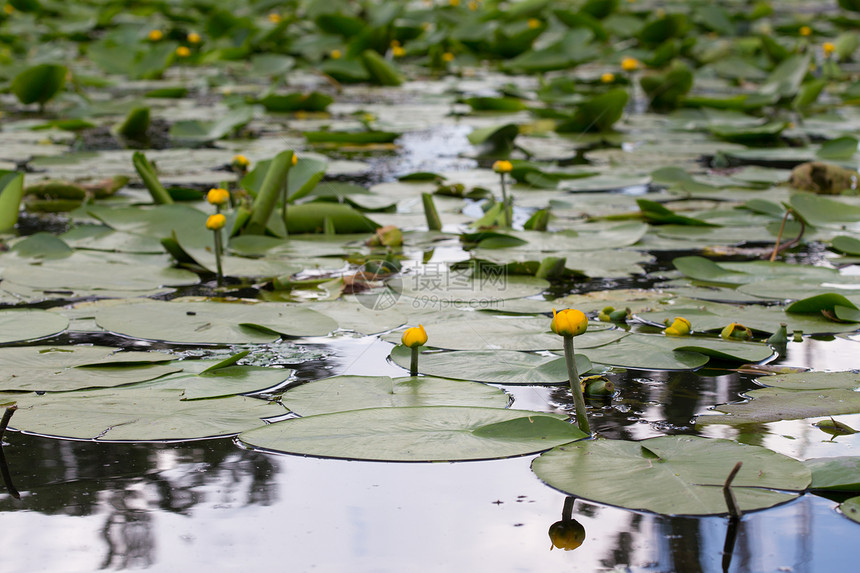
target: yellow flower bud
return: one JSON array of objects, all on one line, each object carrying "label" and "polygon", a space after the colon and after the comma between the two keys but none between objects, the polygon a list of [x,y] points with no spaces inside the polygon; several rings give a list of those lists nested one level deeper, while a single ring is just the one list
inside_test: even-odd
[{"label": "yellow flower bud", "polygon": [[804,37],[809,37],[812,33],[812,29],[808,26],[801,26],[799,30],[799,34]]},{"label": "yellow flower bud", "polygon": [[530,30],[531,29],[536,29],[540,27],[541,23],[537,18],[529,18],[527,24]]},{"label": "yellow flower bud", "polygon": [[448,63],[452,62],[455,58],[454,54],[450,52],[447,52],[443,53],[442,58],[444,62]]},{"label": "yellow flower bud", "polygon": [[341,51],[337,49],[332,49],[329,55],[333,59],[339,59],[343,56]]},{"label": "yellow flower bud", "polygon": [[601,74],[600,81],[603,83],[613,83],[615,80],[615,75],[612,73],[608,72]]},{"label": "yellow flower bud", "polygon": [[478,2],[474,0],[473,0],[468,3],[468,9],[471,11],[476,11],[479,7]]},{"label": "yellow flower bud", "polygon": [[404,56],[406,52],[404,48],[400,46],[393,46],[392,49],[392,53],[393,57],[398,58],[402,57]]},{"label": "yellow flower bud", "polygon": [[690,321],[682,317],[676,317],[671,324],[664,330],[664,334],[671,336],[685,336],[690,334],[691,330],[691,325]]},{"label": "yellow flower bud", "polygon": [[822,46],[823,53],[826,57],[830,57],[834,53],[836,49],[835,44],[831,42],[824,42]]},{"label": "yellow flower bud", "polygon": [[282,19],[281,15],[275,12],[273,12],[268,14],[267,18],[271,23],[276,24],[281,23]]},{"label": "yellow flower bud", "polygon": [[225,189],[221,188],[211,188],[207,194],[206,199],[210,204],[222,206],[229,202],[230,196],[229,192]]},{"label": "yellow flower bud", "polygon": [[191,53],[189,48],[185,46],[180,46],[178,47],[177,47],[175,52],[178,57],[183,58],[189,57]]},{"label": "yellow flower bud", "polygon": [[187,41],[192,44],[199,44],[202,40],[201,35],[195,32],[190,32],[187,36]]},{"label": "yellow flower bud", "polygon": [[291,161],[291,165],[294,166],[296,165],[298,161],[297,154],[296,155],[295,152],[292,154]]},{"label": "yellow flower bud", "polygon": [[234,168],[238,168],[240,170],[247,170],[250,164],[250,161],[244,155],[238,154],[233,157],[231,164]]},{"label": "yellow flower bud", "polygon": [[588,320],[586,316],[583,312],[576,309],[565,309],[559,312],[553,309],[553,318],[551,324],[551,330],[555,333],[562,336],[577,336],[584,333],[587,329]]},{"label": "yellow flower bud", "polygon": [[419,324],[419,326],[408,328],[403,334],[401,340],[402,344],[410,348],[415,348],[423,345],[427,342],[428,338],[427,334],[423,326]]},{"label": "yellow flower bud", "polygon": [[621,62],[621,66],[622,70],[626,72],[630,72],[634,71],[639,68],[640,64],[638,60],[634,58],[630,57],[624,57]]},{"label": "yellow flower bud", "polygon": [[460,0],[449,0],[449,4],[453,7],[455,7],[459,6]]},{"label": "yellow flower bud", "polygon": [[4,4],[3,10],[6,15],[10,15],[14,13],[16,11],[15,10],[14,6],[8,3]]},{"label": "yellow flower bud", "polygon": [[747,340],[751,340],[753,336],[750,328],[738,323],[732,322],[721,331],[721,337],[725,339]]},{"label": "yellow flower bud", "polygon": [[549,534],[552,544],[550,549],[555,548],[561,549],[568,551],[576,549],[584,542],[586,535],[585,529],[578,521],[571,519],[554,522],[549,529]]},{"label": "yellow flower bud", "polygon": [[154,29],[149,31],[147,38],[151,41],[156,42],[162,39],[163,38],[163,34],[160,30],[156,29]]},{"label": "yellow flower bud", "polygon": [[513,170],[513,166],[511,162],[506,160],[499,160],[493,163],[492,168],[494,172],[499,173],[509,173]]},{"label": "yellow flower bud", "polygon": [[211,215],[207,218],[206,225],[207,229],[214,231],[217,231],[223,228],[226,224],[226,217],[221,213]]}]

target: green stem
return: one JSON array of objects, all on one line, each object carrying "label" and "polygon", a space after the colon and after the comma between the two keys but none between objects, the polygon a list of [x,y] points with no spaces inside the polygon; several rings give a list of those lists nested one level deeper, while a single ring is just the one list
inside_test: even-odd
[{"label": "green stem", "polygon": [[420,351],[420,346],[411,347],[410,376],[418,376],[418,358]]},{"label": "green stem", "polygon": [[571,390],[574,400],[577,425],[584,432],[590,435],[591,433],[587,416],[585,403],[582,391],[575,361],[573,336],[564,336],[564,350]]},{"label": "green stem", "polygon": [[506,184],[506,177],[505,173],[500,173],[503,209],[505,225],[507,227],[512,227],[512,205],[509,204],[508,200]]},{"label": "green stem", "polygon": [[215,253],[216,261],[217,283],[219,287],[223,285],[222,259],[222,239],[220,229],[213,231],[214,235]]}]

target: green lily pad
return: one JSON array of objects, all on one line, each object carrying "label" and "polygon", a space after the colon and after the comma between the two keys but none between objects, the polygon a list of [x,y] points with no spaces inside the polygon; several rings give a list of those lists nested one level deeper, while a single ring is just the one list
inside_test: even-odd
[{"label": "green lily pad", "polygon": [[741,444],[728,440],[703,438],[695,436],[662,436],[641,441],[603,440],[584,441],[557,447],[534,460],[532,470],[546,483],[571,495],[598,502],[632,509],[670,515],[699,515],[724,514],[728,512],[722,488],[727,476],[738,461],[744,463],[732,483],[732,491],[741,510],[748,511],[770,507],[796,498],[811,482],[810,472],[801,462],[762,447]]},{"label": "green lily pad", "polygon": [[163,377],[152,383],[153,387],[183,390],[182,399],[193,400],[213,398],[253,393],[271,389],[281,384],[291,377],[294,371],[289,369],[239,365],[226,365],[212,370],[213,361],[191,361],[185,360],[176,364],[184,367],[185,371]]},{"label": "green lily pad", "polygon": [[707,414],[699,416],[696,421],[697,425],[717,424],[738,425],[810,418],[816,417],[860,413],[860,392],[843,388],[829,388],[810,390],[796,390],[770,387],[750,391],[745,394],[751,399],[743,403],[718,405],[715,410],[723,414]]},{"label": "green lily pad", "polygon": [[40,64],[24,70],[13,79],[10,87],[12,91],[22,104],[38,103],[43,104],[58,94],[63,88],[68,70],[65,66],[57,64]]},{"label": "green lily pad", "polygon": [[547,281],[531,277],[505,275],[503,271],[489,268],[485,274],[474,276],[470,269],[450,270],[440,266],[428,266],[416,269],[414,273],[404,277],[402,294],[415,300],[417,304],[428,304],[440,302],[462,304],[476,308],[504,307],[504,301],[539,294],[550,285]]},{"label": "green lily pad", "polygon": [[319,336],[327,334],[338,327],[336,322],[325,315],[300,306],[274,303],[245,304],[241,303],[230,304],[210,302],[170,302],[148,301],[100,309],[95,316],[97,324],[106,330],[138,338],[186,343],[206,343],[221,344],[257,342],[271,342],[282,336]]},{"label": "green lily pad", "polygon": [[860,496],[857,497],[853,497],[846,500],[839,505],[839,509],[844,516],[860,524]]},{"label": "green lily pad", "polygon": [[0,311],[0,343],[5,343],[30,340],[47,337],[63,331],[67,328],[69,323],[66,318],[40,309],[12,309]]},{"label": "green lily pad", "polygon": [[860,255],[860,239],[852,236],[840,235],[835,237],[831,241],[831,246],[836,250],[846,254],[856,256]]},{"label": "green lily pad", "polygon": [[860,457],[853,456],[808,459],[803,462],[810,470],[812,474],[811,490],[818,491],[860,491]]},{"label": "green lily pad", "polygon": [[764,386],[795,390],[808,390],[831,389],[839,388],[853,390],[860,390],[860,374],[849,371],[839,372],[805,372],[765,376],[757,378],[756,382]]},{"label": "green lily pad", "polygon": [[[484,351],[422,352],[419,358],[419,372],[426,375],[463,380],[514,385],[519,384],[561,384],[569,381],[566,364],[564,357],[546,356],[506,350]],[[407,369],[410,367],[411,349],[398,345],[392,349],[391,358],[395,363]],[[586,355],[578,354],[576,358],[578,373],[582,375],[591,370],[592,366]]]},{"label": "green lily pad", "polygon": [[721,360],[748,363],[761,361],[774,354],[769,345],[700,337],[673,337],[661,335],[641,334],[632,334],[614,342],[589,350],[588,355],[593,362],[604,364],[631,368],[661,370],[682,370],[695,369],[707,364],[711,357]]},{"label": "green lily pad", "polygon": [[837,225],[845,223],[860,223],[860,206],[855,201],[821,196],[811,193],[799,193],[791,196],[791,206],[809,223],[815,225]]},{"label": "green lily pad", "polygon": [[182,400],[183,390],[151,387],[142,388],[89,390],[66,393],[3,395],[2,401],[17,401],[18,408],[11,426],[18,430],[43,436],[87,440],[133,442],[175,440],[187,440],[231,436],[260,425],[261,419],[280,415],[287,412],[281,405],[254,398],[236,396],[203,400]]},{"label": "green lily pad", "polygon": [[257,448],[294,454],[361,460],[416,462],[421,461],[457,461],[502,458],[528,454],[585,437],[584,433],[560,416],[547,413],[490,408],[435,406],[436,407],[376,408],[334,413],[287,420],[245,432],[238,438],[244,443]]},{"label": "green lily pad", "polygon": [[0,347],[0,361],[3,365],[3,373],[0,377],[0,391],[39,391],[62,392],[90,388],[105,388],[152,380],[182,370],[182,366],[163,364],[173,357],[161,353],[139,352],[117,352],[114,348],[93,346],[52,347],[48,346]]},{"label": "green lily pad", "polygon": [[504,408],[509,404],[509,398],[505,392],[485,384],[431,377],[408,377],[402,378],[355,376],[336,376],[306,383],[290,389],[281,396],[281,402],[292,411],[301,416],[307,416],[367,408],[433,406],[464,406]]}]

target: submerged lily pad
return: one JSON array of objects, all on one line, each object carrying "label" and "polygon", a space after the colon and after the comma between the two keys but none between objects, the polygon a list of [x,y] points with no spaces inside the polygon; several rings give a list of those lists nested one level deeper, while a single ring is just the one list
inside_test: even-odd
[{"label": "submerged lily pad", "polygon": [[[564,357],[547,356],[507,350],[481,351],[422,352],[419,361],[419,372],[428,375],[454,379],[506,384],[557,384],[569,381]],[[404,346],[397,346],[392,349],[391,358],[396,364],[409,369],[412,350]],[[591,370],[592,366],[586,355],[576,354],[577,370],[581,375]]]},{"label": "submerged lily pad", "polygon": [[571,495],[606,504],[669,515],[696,515],[723,514],[728,512],[722,489],[727,476],[737,462],[744,462],[731,487],[741,511],[762,509],[794,499],[810,484],[810,471],[801,462],[762,447],[746,445],[723,439],[709,439],[693,436],[662,436],[641,441],[603,440],[585,441],[561,446],[543,454],[532,463],[532,470],[546,483]]},{"label": "submerged lily pad", "polygon": [[271,342],[282,336],[319,336],[327,334],[338,327],[336,322],[325,315],[297,305],[270,303],[245,304],[241,303],[230,304],[211,302],[170,302],[148,301],[99,309],[95,316],[97,324],[106,330],[138,338],[186,343],[212,343],[219,344],[257,342]]},{"label": "submerged lily pad", "polygon": [[30,394],[22,395],[4,394],[0,400],[17,402],[18,408],[11,426],[19,430],[38,435],[73,439],[107,441],[134,441],[189,440],[233,435],[260,425],[262,419],[283,414],[285,410],[282,406],[259,399],[238,396],[200,400],[182,400],[183,390],[141,387],[132,389],[115,389],[89,390],[66,393]]},{"label": "submerged lily pad", "polygon": [[467,406],[505,408],[509,402],[507,394],[501,390],[484,384],[431,377],[410,377],[400,378],[360,376],[336,376],[309,382],[288,390],[281,397],[282,403],[294,412],[302,416],[307,416],[367,408],[433,406]]},{"label": "submerged lily pad", "polygon": [[509,457],[528,454],[585,437],[583,433],[562,416],[538,412],[490,408],[435,406],[436,407],[376,408],[334,413],[287,420],[245,432],[238,438],[244,443],[254,447],[294,454],[362,460],[414,462],[477,460]]}]

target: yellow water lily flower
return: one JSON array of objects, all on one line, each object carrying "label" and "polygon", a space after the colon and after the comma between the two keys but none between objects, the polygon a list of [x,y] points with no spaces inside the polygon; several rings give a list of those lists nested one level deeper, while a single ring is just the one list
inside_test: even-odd
[{"label": "yellow water lily flower", "polygon": [[621,66],[622,70],[626,72],[630,72],[634,71],[640,67],[640,63],[637,59],[630,57],[624,57],[621,62]]},{"label": "yellow water lily flower", "polygon": [[603,83],[613,83],[615,80],[615,75],[612,73],[608,72],[601,74],[600,81]]},{"label": "yellow water lily flower", "polygon": [[725,339],[747,340],[751,340],[753,337],[751,329],[739,323],[732,322],[721,331],[721,337]]},{"label": "yellow water lily flower", "polygon": [[553,318],[551,324],[551,330],[555,333],[562,336],[577,336],[586,332],[588,323],[587,317],[582,311],[575,309],[564,309],[558,312],[553,308]]},{"label": "yellow water lily flower", "polygon": [[531,29],[536,29],[540,27],[541,23],[537,18],[529,18],[527,24],[530,30]]},{"label": "yellow water lily flower", "polygon": [[273,13],[269,13],[267,17],[270,22],[274,24],[279,24],[282,20],[282,16],[275,12],[271,12]]},{"label": "yellow water lily flower", "polygon": [[181,58],[185,58],[190,56],[191,52],[189,48],[185,46],[181,46],[177,47],[175,52],[177,56]]},{"label": "yellow water lily flower", "polygon": [[233,157],[231,162],[231,166],[240,170],[247,170],[250,164],[250,161],[244,155],[238,154]]},{"label": "yellow water lily flower", "polygon": [[822,45],[822,49],[825,56],[829,57],[835,52],[836,48],[834,43],[830,42],[824,42]]},{"label": "yellow water lily flower", "polygon": [[337,49],[332,49],[329,54],[332,59],[339,59],[343,56],[341,51]]},{"label": "yellow water lily flower", "polygon": [[568,519],[553,523],[549,530],[549,534],[552,544],[551,549],[556,548],[568,551],[578,548],[584,541],[586,537],[586,533],[584,527],[577,521],[572,519]]},{"label": "yellow water lily flower", "polygon": [[499,160],[493,163],[492,168],[494,172],[499,173],[509,173],[513,170],[513,166],[511,162],[507,160]]},{"label": "yellow water lily flower", "polygon": [[690,334],[691,330],[691,324],[688,319],[681,317],[676,317],[671,324],[664,330],[664,334],[671,336],[685,336]]},{"label": "yellow water lily flower", "polygon": [[298,161],[297,154],[295,153],[293,153],[291,159],[291,165],[294,166],[296,165]]},{"label": "yellow water lily flower", "polygon": [[214,231],[222,229],[226,224],[226,217],[221,213],[211,215],[207,218],[206,225],[207,229]]},{"label": "yellow water lily flower", "polygon": [[202,37],[198,33],[194,32],[189,32],[191,33],[188,33],[186,38],[189,43],[194,44],[198,44],[202,41]]},{"label": "yellow water lily flower", "polygon": [[405,49],[402,47],[398,45],[399,46],[392,46],[392,56],[396,58],[398,58],[403,57],[406,53]]},{"label": "yellow water lily flower", "polygon": [[163,38],[163,34],[160,30],[156,29],[154,29],[149,31],[147,38],[151,41],[156,42],[162,39]]},{"label": "yellow water lily flower", "polygon": [[206,198],[209,203],[213,205],[217,205],[222,206],[229,202],[230,198],[230,193],[226,189],[220,188],[211,188],[207,194]]},{"label": "yellow water lily flower", "polygon": [[801,26],[799,30],[799,34],[804,37],[809,37],[812,33],[812,29],[808,26]]},{"label": "yellow water lily flower", "polygon": [[442,58],[444,62],[448,63],[452,62],[455,58],[454,54],[450,52],[447,52],[443,53]]},{"label": "yellow water lily flower", "polygon": [[408,328],[402,335],[401,341],[404,346],[411,348],[416,348],[423,345],[427,342],[428,338],[427,334],[423,326],[419,324],[417,327]]}]

